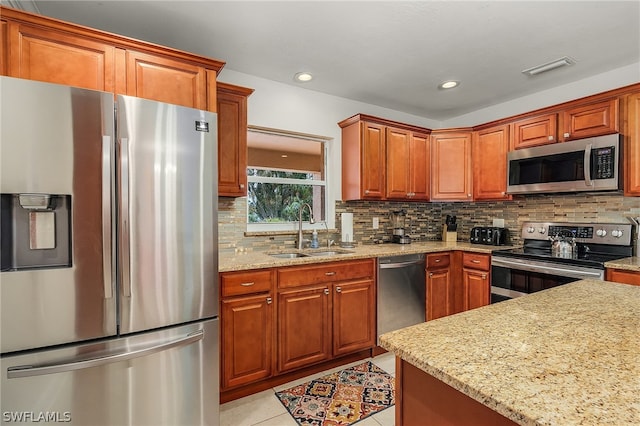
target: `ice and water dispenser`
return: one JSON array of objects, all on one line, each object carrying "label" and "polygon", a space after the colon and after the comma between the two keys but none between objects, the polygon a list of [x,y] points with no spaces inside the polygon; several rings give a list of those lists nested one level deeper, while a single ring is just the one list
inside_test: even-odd
[{"label": "ice and water dispenser", "polygon": [[1,248],[1,271],[15,271],[29,269],[67,267],[71,266],[71,195],[41,194],[2,194],[0,196],[1,224],[0,236]]}]

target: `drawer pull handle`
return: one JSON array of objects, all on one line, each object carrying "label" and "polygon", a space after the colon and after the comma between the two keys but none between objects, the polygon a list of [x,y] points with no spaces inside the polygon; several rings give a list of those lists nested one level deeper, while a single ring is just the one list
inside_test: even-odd
[{"label": "drawer pull handle", "polygon": [[336,272],[325,272],[325,275],[328,276],[332,276],[336,275]]},{"label": "drawer pull handle", "polygon": [[474,259],[470,261],[473,263],[478,264],[481,262],[478,260]]},{"label": "drawer pull handle", "polygon": [[329,289],[327,288],[324,289],[324,294],[327,295],[329,294]]},{"label": "drawer pull handle", "polygon": [[272,302],[272,298],[270,297],[269,297],[266,299],[266,303],[269,304],[273,303]]},{"label": "drawer pull handle", "polygon": [[442,259],[436,259],[435,262],[437,263],[441,262]]},{"label": "drawer pull handle", "polygon": [[337,293],[341,293],[341,288],[339,285],[337,288],[336,286],[336,291]]},{"label": "drawer pull handle", "polygon": [[251,286],[255,284],[254,282],[243,282],[245,283],[241,283],[241,286],[247,287]]}]

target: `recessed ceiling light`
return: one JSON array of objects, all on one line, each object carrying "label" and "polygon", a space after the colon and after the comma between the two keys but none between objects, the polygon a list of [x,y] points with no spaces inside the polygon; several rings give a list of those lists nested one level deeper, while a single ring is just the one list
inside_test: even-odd
[{"label": "recessed ceiling light", "polygon": [[452,80],[448,80],[441,83],[438,87],[440,89],[450,89],[458,86],[460,82]]},{"label": "recessed ceiling light", "polygon": [[296,73],[294,77],[294,80],[300,82],[307,82],[312,80],[313,78],[312,74],[308,72],[298,72],[300,73]]},{"label": "recessed ceiling light", "polygon": [[574,60],[566,56],[561,58],[560,58],[553,61],[530,68],[522,71],[522,73],[532,76],[555,69],[560,67],[574,64],[575,62]]}]

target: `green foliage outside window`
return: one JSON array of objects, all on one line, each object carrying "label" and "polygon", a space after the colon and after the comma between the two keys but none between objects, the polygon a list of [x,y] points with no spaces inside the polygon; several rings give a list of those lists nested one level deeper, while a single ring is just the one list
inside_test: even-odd
[{"label": "green foliage outside window", "polygon": [[[291,172],[274,170],[254,169],[249,168],[247,176],[253,176],[275,178],[281,178],[301,180],[300,184],[292,184],[257,182],[248,182],[248,218],[250,223],[261,223],[294,222],[298,220],[298,213],[300,206],[304,203],[313,204],[313,186],[307,182],[313,179],[313,174],[301,172]],[[303,220],[308,221],[310,217],[306,208],[303,214]]]}]

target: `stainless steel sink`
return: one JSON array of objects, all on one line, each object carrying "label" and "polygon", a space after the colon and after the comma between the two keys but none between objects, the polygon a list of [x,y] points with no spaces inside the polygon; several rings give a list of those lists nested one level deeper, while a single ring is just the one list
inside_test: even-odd
[{"label": "stainless steel sink", "polygon": [[289,252],[287,253],[274,253],[268,254],[272,257],[288,259],[298,258],[303,257],[307,257],[308,255],[303,253],[295,252]]}]

